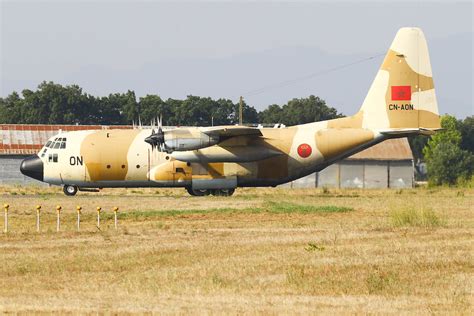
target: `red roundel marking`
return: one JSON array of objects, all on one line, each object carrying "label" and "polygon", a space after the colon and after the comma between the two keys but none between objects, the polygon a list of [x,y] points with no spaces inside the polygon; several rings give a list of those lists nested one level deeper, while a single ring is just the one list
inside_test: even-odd
[{"label": "red roundel marking", "polygon": [[303,158],[306,158],[311,155],[312,151],[312,149],[310,145],[304,143],[304,144],[299,145],[297,149],[298,154]]}]

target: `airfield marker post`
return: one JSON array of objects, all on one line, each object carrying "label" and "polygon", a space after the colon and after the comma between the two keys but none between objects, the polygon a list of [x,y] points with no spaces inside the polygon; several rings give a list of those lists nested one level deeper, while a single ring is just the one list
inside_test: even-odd
[{"label": "airfield marker post", "polygon": [[59,204],[56,208],[57,214],[57,232],[61,231],[60,230],[60,213],[62,209],[62,208]]},{"label": "airfield marker post", "polygon": [[114,213],[114,221],[115,229],[119,228],[118,227],[117,213],[119,209],[118,207],[114,207],[113,209]]},{"label": "airfield marker post", "polygon": [[97,227],[100,228],[100,219],[101,207],[97,207]]},{"label": "airfield marker post", "polygon": [[239,125],[243,125],[243,98],[244,97],[240,96],[239,103]]},{"label": "airfield marker post", "polygon": [[4,204],[4,232],[7,233],[8,233],[8,216],[9,204]]},{"label": "airfield marker post", "polygon": [[80,220],[82,207],[81,206],[77,206],[76,208],[77,212],[77,231],[80,231]]},{"label": "airfield marker post", "polygon": [[36,228],[37,232],[40,232],[40,217],[41,205],[37,205],[36,208]]}]

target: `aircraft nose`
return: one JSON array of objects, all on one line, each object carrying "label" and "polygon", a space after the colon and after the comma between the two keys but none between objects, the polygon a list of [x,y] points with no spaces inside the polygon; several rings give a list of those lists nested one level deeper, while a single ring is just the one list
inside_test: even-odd
[{"label": "aircraft nose", "polygon": [[36,155],[35,155],[28,157],[23,160],[20,166],[20,170],[22,174],[40,181],[43,181],[43,175],[44,177],[43,168],[43,163],[41,159]]}]

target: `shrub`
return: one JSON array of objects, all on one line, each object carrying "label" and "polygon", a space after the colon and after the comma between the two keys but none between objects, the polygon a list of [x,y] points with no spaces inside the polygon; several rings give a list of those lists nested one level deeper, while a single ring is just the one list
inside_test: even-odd
[{"label": "shrub", "polygon": [[441,226],[443,223],[441,219],[432,210],[426,209],[419,210],[411,209],[407,209],[403,210],[399,210],[391,212],[390,216],[391,220],[393,226],[398,227],[422,227],[429,228]]}]

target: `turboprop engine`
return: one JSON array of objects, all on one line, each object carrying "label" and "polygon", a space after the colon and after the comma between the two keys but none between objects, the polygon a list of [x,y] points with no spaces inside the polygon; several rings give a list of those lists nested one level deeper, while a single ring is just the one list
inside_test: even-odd
[{"label": "turboprop engine", "polygon": [[157,132],[152,129],[152,134],[145,139],[146,142],[150,144],[154,148],[158,148],[159,151],[171,153],[175,151],[187,151],[199,149],[215,145],[220,141],[220,137],[217,135],[208,135],[202,132],[197,128],[179,128],[170,130],[164,132],[160,126]]}]

